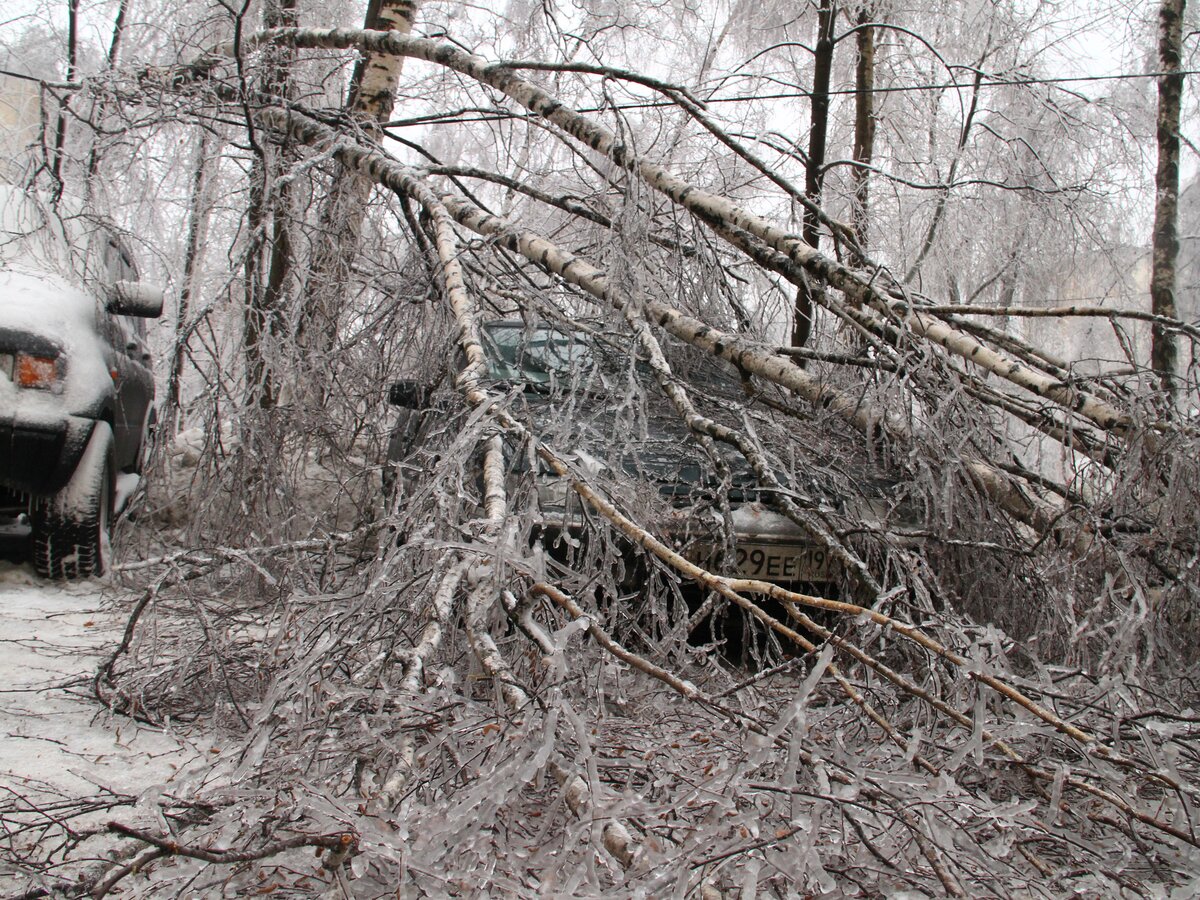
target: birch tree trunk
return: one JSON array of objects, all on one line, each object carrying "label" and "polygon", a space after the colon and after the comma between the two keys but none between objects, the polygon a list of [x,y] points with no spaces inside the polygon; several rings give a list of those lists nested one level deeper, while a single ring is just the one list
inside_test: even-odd
[{"label": "birch tree trunk", "polygon": [[[250,177],[250,198],[248,218],[251,246],[246,255],[245,280],[244,350],[246,362],[246,401],[248,406],[271,410],[278,401],[278,376],[271,365],[274,337],[282,331],[280,309],[291,268],[291,239],[288,219],[291,191],[288,183],[276,188],[286,147],[263,135],[252,143],[256,154]],[[289,75],[294,53],[279,52],[268,65],[263,79],[266,92],[292,99],[295,91]],[[296,18],[295,0],[275,0],[264,9],[264,21],[294,25]]]},{"label": "birch tree trunk", "polygon": [[[320,216],[319,233],[315,244],[308,278],[303,291],[297,337],[314,357],[320,357],[332,348],[336,340],[341,292],[348,279],[352,262],[359,253],[363,225],[372,186],[371,180],[349,170],[336,174]],[[367,49],[352,74],[347,111],[369,140],[377,143],[382,136],[381,125],[386,122],[393,109],[395,90],[405,57]],[[417,0],[370,0],[364,23],[366,29],[409,35],[417,9]]]},{"label": "birch tree trunk", "polygon": [[192,298],[196,285],[201,248],[205,241],[210,210],[208,194],[211,141],[210,132],[202,131],[197,149],[188,214],[188,227],[185,244],[179,297],[176,310],[175,343],[172,354],[167,390],[167,407],[164,418],[173,430],[178,429],[181,406],[181,385],[186,352],[188,319]]},{"label": "birch tree trunk", "polygon": [[[1153,266],[1151,280],[1152,313],[1173,318],[1177,315],[1175,297],[1177,261],[1179,251],[1178,218],[1180,123],[1183,77],[1181,70],[1182,21],[1186,0],[1163,0],[1159,15],[1159,71],[1158,86],[1156,200],[1153,240]],[[1151,362],[1165,393],[1173,400],[1178,388],[1176,379],[1177,351],[1173,334],[1158,323],[1152,329]]]},{"label": "birch tree trunk", "polygon": [[[1059,377],[1036,369],[993,349],[968,334],[920,311],[919,307],[882,289],[871,277],[854,271],[810,246],[806,241],[719,195],[712,194],[680,178],[650,160],[639,156],[614,133],[586,118],[503,66],[497,66],[452,46],[417,38],[344,29],[324,30],[270,31],[256,37],[255,42],[283,40],[299,48],[321,48],[356,45],[425,59],[458,71],[494,88],[563,129],[569,135],[629,171],[637,173],[650,186],[701,219],[725,239],[770,269],[786,274],[799,265],[811,276],[845,294],[851,303],[872,307],[873,315],[902,316],[908,329],[913,333],[1039,397],[1047,399],[1117,435],[1126,435],[1132,424],[1127,412]],[[869,327],[882,327],[878,320],[868,317]],[[839,312],[849,312],[838,303]],[[734,234],[747,236],[744,242]]]}]

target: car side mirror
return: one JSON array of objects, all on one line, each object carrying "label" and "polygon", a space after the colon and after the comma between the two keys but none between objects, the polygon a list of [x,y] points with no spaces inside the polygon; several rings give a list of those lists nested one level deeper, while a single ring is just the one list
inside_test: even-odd
[{"label": "car side mirror", "polygon": [[117,281],[111,287],[106,307],[110,313],[145,318],[157,318],[161,315],[164,302],[164,291],[160,288],[138,282],[124,281]]},{"label": "car side mirror", "polygon": [[415,379],[402,379],[394,382],[389,386],[388,398],[389,404],[416,410],[421,410],[429,407],[431,389]]}]

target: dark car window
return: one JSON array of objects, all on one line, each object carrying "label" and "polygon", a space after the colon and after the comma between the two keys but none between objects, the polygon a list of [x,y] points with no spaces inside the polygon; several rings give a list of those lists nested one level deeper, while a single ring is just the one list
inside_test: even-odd
[{"label": "dark car window", "polygon": [[579,336],[569,336],[548,327],[527,328],[518,324],[490,323],[484,326],[483,334],[489,363],[489,375],[496,380],[548,385],[552,379],[563,379],[582,369],[589,369],[595,364],[591,345]]},{"label": "dark car window", "polygon": [[547,325],[530,326],[520,322],[498,321],[483,324],[482,338],[488,363],[488,376],[495,381],[523,384],[541,389],[572,385],[591,391],[613,391],[625,386],[635,370],[640,381],[651,373],[645,361],[631,357],[601,336],[580,332],[567,333]]}]

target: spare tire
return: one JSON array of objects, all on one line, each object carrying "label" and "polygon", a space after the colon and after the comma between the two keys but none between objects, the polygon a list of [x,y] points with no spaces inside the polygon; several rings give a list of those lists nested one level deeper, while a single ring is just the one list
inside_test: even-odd
[{"label": "spare tire", "polygon": [[34,569],[43,577],[58,579],[85,578],[101,574],[107,569],[111,553],[110,528],[115,481],[115,453],[112,427],[106,422],[98,420],[75,471],[67,485],[55,495],[35,501],[31,514]]}]

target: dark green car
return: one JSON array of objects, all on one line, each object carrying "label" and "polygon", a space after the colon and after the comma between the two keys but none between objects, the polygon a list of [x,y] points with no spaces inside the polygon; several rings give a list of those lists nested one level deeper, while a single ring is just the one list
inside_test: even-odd
[{"label": "dark green car", "polygon": [[[633,486],[631,500],[652,507],[652,529],[699,561],[719,560],[732,532],[732,552],[724,554],[726,568],[744,576],[782,583],[819,583],[834,580],[835,569],[827,551],[791,520],[772,509],[746,462],[731,451],[727,452],[728,472],[720,477],[674,410],[650,383],[650,369],[597,334],[505,320],[485,323],[481,331],[488,362],[488,380],[494,389],[513,393],[533,432],[553,446],[585,476],[607,486]],[[435,400],[440,385],[401,380],[392,385],[389,397],[400,413],[391,434],[384,473],[385,492],[391,497],[404,482],[403,472],[450,411]],[[535,464],[538,528],[547,533],[579,533],[586,511],[566,480]],[[741,393],[736,378],[717,368],[691,374],[691,383],[713,399],[728,393],[732,404]],[[513,477],[529,476],[531,464],[526,456],[510,446],[508,470]],[[727,518],[721,514],[716,498],[719,490],[728,502]],[[645,401],[634,405],[631,396]]]}]

